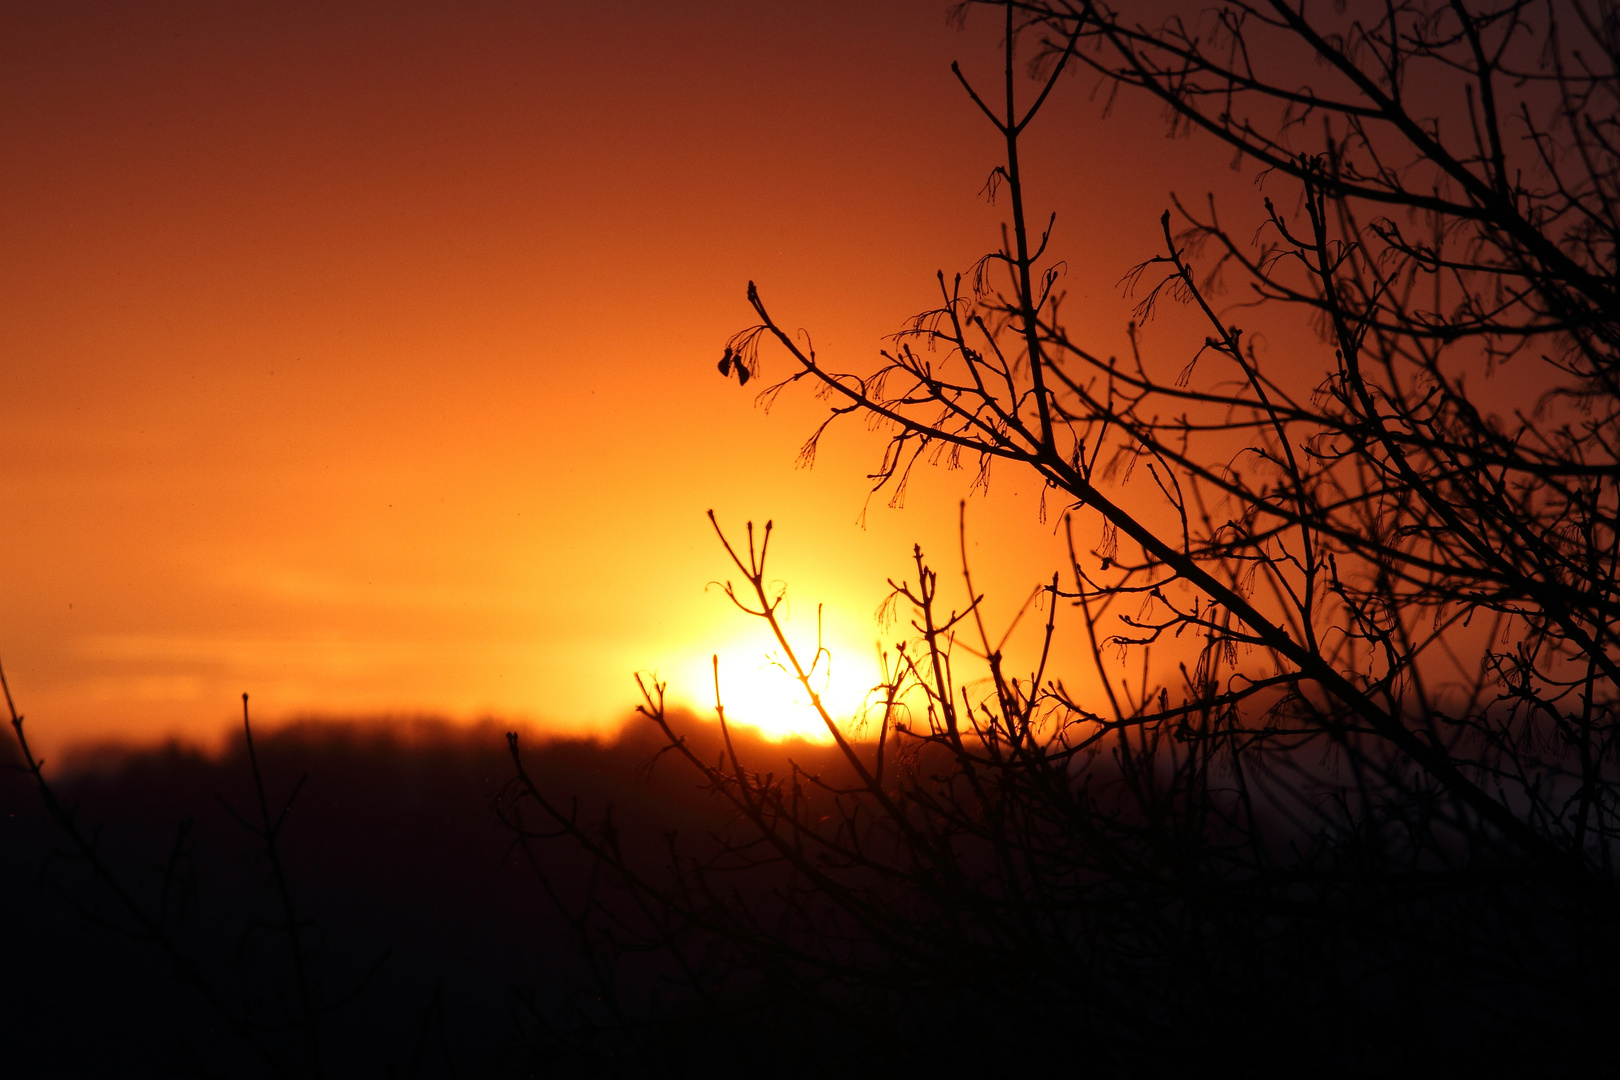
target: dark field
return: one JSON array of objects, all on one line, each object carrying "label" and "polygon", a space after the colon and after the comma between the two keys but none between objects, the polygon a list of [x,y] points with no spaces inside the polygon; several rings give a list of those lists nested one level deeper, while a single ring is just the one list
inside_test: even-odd
[{"label": "dark field", "polygon": [[[308,936],[311,984],[319,995],[318,1031],[327,1075],[528,1075],[533,1015],[566,1016],[570,989],[585,981],[563,923],[492,806],[513,771],[503,730],[415,722],[409,725],[309,724],[259,737],[259,755],[274,811],[307,772],[280,839],[288,883]],[[0,780],[4,811],[0,843],[8,976],[0,984],[9,1076],[252,1075],[266,1071],[156,946],[133,932],[129,916],[83,861],[67,857],[68,838],[47,818],[28,774],[8,767]],[[56,786],[121,880],[151,913],[167,905],[168,929],[210,982],[256,1018],[268,1043],[302,1052],[287,945],[273,879],[259,844],[224,805],[248,817],[256,808],[251,772],[241,745],[219,760],[176,746],[84,758]],[[585,742],[533,743],[529,765],[538,779],[581,798],[582,813],[595,817],[610,803],[630,833],[659,838],[667,828],[700,834],[719,820],[717,809],[670,760],[649,770],[654,744],[630,737],[612,748]],[[551,870],[566,879],[585,875],[585,859],[563,845],[550,845]],[[189,825],[175,859],[178,830]]]},{"label": "dark field", "polygon": [[[671,911],[643,910],[570,838],[534,844],[532,864],[496,811],[514,770],[502,729],[417,723],[395,725],[311,723],[258,737],[272,815],[307,773],[278,840],[299,923],[317,1042],[308,1038],[279,897],[263,846],[231,812],[256,813],[252,771],[240,747],[216,759],[177,747],[83,757],[55,783],[114,874],[179,952],[166,955],[48,819],[27,773],[9,767],[0,782],[7,973],[0,996],[10,1076],[270,1076],[265,1050],[292,1076],[673,1076],[951,1074],[1060,1066],[1108,1076],[1182,1075],[1194,1068],[1220,1075],[1575,1075],[1604,1042],[1613,941],[1563,902],[1508,883],[1418,896],[1377,874],[1346,890],[1331,881],[1192,895],[1172,880],[1098,880],[1090,906],[1065,913],[1045,956],[989,957],[957,950],[942,928],[939,953],[925,962],[887,953],[826,923],[822,942],[857,973],[813,987],[771,967],[770,928],[667,926],[669,940],[699,941],[689,956],[753,958],[750,972],[685,970],[655,943]],[[704,852],[737,823],[675,754],[658,755],[657,732],[633,725],[619,743],[526,742],[525,763],[540,788],[593,824],[610,808],[624,860],[666,880],[672,830],[685,854]],[[725,893],[685,909],[724,918],[778,908],[748,896],[811,895],[768,865],[708,878]],[[800,767],[836,780],[834,749],[746,740],[737,753],[761,772]],[[570,910],[594,895],[592,968],[536,868]],[[717,761],[722,751],[713,725],[681,721],[700,757]],[[248,1023],[259,1051],[195,987],[201,980]],[[938,918],[924,895],[913,897],[919,930]],[[1164,928],[1197,927],[1197,949]],[[175,954],[197,965],[188,979]]]}]

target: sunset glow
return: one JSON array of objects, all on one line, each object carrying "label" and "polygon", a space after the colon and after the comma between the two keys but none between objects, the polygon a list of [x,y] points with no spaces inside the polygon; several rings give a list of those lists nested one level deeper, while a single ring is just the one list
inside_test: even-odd
[{"label": "sunset glow", "polygon": [[[804,686],[793,675],[791,663],[762,623],[753,633],[741,633],[722,643],[718,667],[719,688],[728,721],[753,726],[771,738],[799,738],[828,743],[832,738]],[[862,650],[831,634],[824,638],[825,651],[815,663],[811,682],[825,709],[846,734],[854,733],[865,706],[882,699],[874,690],[882,680],[875,643]],[[671,699],[702,715],[714,715],[714,658],[706,657],[683,664],[671,674]],[[807,668],[816,654],[813,632],[795,645],[795,654]]]},{"label": "sunset glow", "polygon": [[[918,542],[952,574],[963,473],[920,470],[902,510],[867,495],[882,436],[835,424],[812,472],[794,464],[826,405],[788,393],[769,414],[714,369],[723,342],[753,318],[743,296],[749,280],[828,357],[858,369],[908,317],[938,301],[933,272],[965,269],[996,240],[1002,211],[979,194],[998,149],[949,72],[995,65],[995,34],[952,29],[933,0],[895,4],[549,5],[233,7],[8,6],[2,16],[0,220],[0,481],[9,525],[0,575],[0,655],[46,749],[86,740],[212,739],[248,689],[268,722],[306,714],[504,716],[574,732],[611,730],[636,704],[634,671],[665,670],[681,700],[709,714],[716,651],[729,714],[780,734],[821,732],[807,706],[779,706],[769,647],[704,589],[725,567],[704,511],[731,523],[775,517],[783,543],[775,575],[837,614],[829,698],[843,717],[876,680],[872,612]],[[1185,145],[1148,143],[1077,93],[1054,105],[1049,137],[1030,143],[1067,252],[1071,311],[1121,341],[1128,310],[1115,283],[1150,248],[1172,178],[1161,170]],[[1051,572],[1059,542],[1012,474],[970,510],[982,589],[1017,599]]]}]

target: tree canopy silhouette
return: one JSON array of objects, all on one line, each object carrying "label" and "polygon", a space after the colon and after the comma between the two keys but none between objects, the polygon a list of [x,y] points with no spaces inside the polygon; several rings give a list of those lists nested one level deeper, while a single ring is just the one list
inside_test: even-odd
[{"label": "tree canopy silhouette", "polygon": [[[670,849],[667,867],[639,862],[526,778],[521,755],[507,810],[524,838],[557,834],[585,844],[624,889],[578,899],[581,932],[607,955],[653,947],[672,957],[701,1006],[677,1014],[752,1054],[790,1041],[812,1072],[835,1059],[998,1063],[1083,1053],[1096,1069],[1138,1075],[1228,1051],[1258,1070],[1265,1055],[1306,1052],[1328,1072],[1437,1067],[1494,1073],[1574,1061],[1616,1004],[1620,548],[1620,9],[1610,0],[1417,0],[1380,4],[1239,0],[1201,9],[1014,0],[998,4],[1005,71],[996,91],[957,78],[1005,148],[989,186],[1007,216],[1001,244],[963,274],[938,274],[939,305],[911,320],[870,368],[845,370],[812,351],[750,283],[756,323],[726,342],[720,374],[762,380],[761,400],[811,388],[832,408],[803,450],[809,461],[826,427],[859,418],[888,434],[874,489],[901,492],[916,467],[965,467],[983,485],[993,465],[1037,476],[1070,541],[1067,566],[1046,569],[1044,645],[1032,670],[1012,671],[971,590],[954,606],[922,551],[891,599],[912,614],[862,736],[822,709],[839,766],[759,776],[739,754],[694,755],[649,682],[643,712],[736,818],[717,845]],[[1127,277],[1139,300],[1126,355],[1109,355],[1067,322],[1053,222],[1028,205],[1020,155],[1050,99],[1076,74],[1161,103],[1172,132],[1216,140],[1266,176],[1260,206],[1167,209],[1161,247]],[[770,527],[726,544],[740,577],[732,598],[770,627],[813,702],[822,652],[794,653],[766,572]],[[1204,323],[1186,351],[1159,343],[1145,322],[1173,302]],[[1082,628],[1085,691],[1055,629],[1066,619]],[[1260,333],[1305,315],[1314,340]]]}]

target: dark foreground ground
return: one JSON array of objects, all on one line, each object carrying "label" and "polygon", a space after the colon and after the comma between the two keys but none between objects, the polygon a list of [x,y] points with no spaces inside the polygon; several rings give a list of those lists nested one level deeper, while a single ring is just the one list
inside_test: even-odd
[{"label": "dark foreground ground", "polygon": [[[1158,928],[1166,911],[1200,902],[1215,914],[1197,925],[1229,929],[1186,956],[1141,930],[1099,930],[1087,956],[1096,971],[1059,971],[1108,994],[1044,1000],[998,992],[972,971],[1019,978],[1025,959],[980,956],[971,972],[943,965],[910,1041],[893,1026],[861,1033],[747,997],[680,1013],[681,978],[656,951],[617,950],[630,974],[588,970],[574,934],[494,807],[515,772],[501,728],[416,724],[306,724],[259,737],[259,758],[273,816],[305,777],[279,839],[306,967],[307,1002],[299,994],[279,888],[262,844],[236,815],[257,820],[253,775],[241,746],[215,759],[178,746],[82,758],[55,786],[147,924],[143,927],[49,817],[8,741],[0,756],[0,923],[6,935],[0,981],[0,1077],[248,1076],[287,1075],[341,1077],[693,1076],[820,1075],[1093,1075],[1524,1076],[1585,1075],[1595,1055],[1613,1071],[1610,1035],[1620,1015],[1612,918],[1594,918],[1515,886],[1385,903],[1382,870],[1366,903],[1339,912],[1332,880],[1322,879],[1329,902],[1296,911],[1287,892],[1189,897],[1172,876],[1098,894],[1117,899],[1074,917],[1082,924]],[[672,830],[690,847],[726,825],[724,810],[644,724],[613,744],[532,741],[525,762],[546,796],[596,822],[610,805],[620,840],[641,865],[660,869]],[[577,900],[593,880],[593,863],[568,841],[537,846],[549,882]],[[788,758],[833,776],[830,749],[749,742],[738,750],[761,771],[786,772]],[[1108,1060],[1102,1042],[1153,1012],[1157,1023]],[[720,756],[712,726],[684,723],[704,761]],[[907,991],[856,982],[843,997],[893,1001]],[[622,1002],[589,995],[593,973],[627,990]],[[725,1022],[726,1038],[706,1041],[683,1016]],[[256,1053],[228,1016],[247,1016]],[[656,1027],[637,1057],[618,1051]],[[308,1017],[314,1017],[320,1061],[311,1059]],[[158,923],[171,951],[152,941]]]},{"label": "dark foreground ground", "polygon": [[[502,729],[419,723],[407,725],[310,724],[259,737],[259,755],[274,814],[306,773],[279,841],[307,949],[324,1073],[329,1076],[536,1075],[535,1017],[564,1015],[571,992],[585,981],[563,923],[492,808],[513,771]],[[267,1071],[81,858],[72,858],[69,838],[49,818],[9,744],[0,781],[0,920],[6,939],[0,1001],[5,1076],[264,1075]],[[261,845],[231,812],[256,820],[252,772],[240,748],[217,760],[174,746],[152,750],[101,753],[59,779],[56,786],[119,879],[233,1009],[253,1016],[261,1043],[301,1058],[303,1016],[275,881]],[[630,831],[654,837],[672,827],[700,833],[715,817],[715,807],[675,768],[646,768],[656,747],[632,737],[613,747],[584,742],[533,743],[528,763],[539,780],[560,793],[577,794],[588,816],[611,803]],[[567,866],[568,848],[551,846],[552,872],[583,877],[586,863]]]}]

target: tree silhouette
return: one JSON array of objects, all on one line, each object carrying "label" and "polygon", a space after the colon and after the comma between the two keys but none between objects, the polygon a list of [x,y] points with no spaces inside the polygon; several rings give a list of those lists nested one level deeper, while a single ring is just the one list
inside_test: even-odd
[{"label": "tree silhouette", "polygon": [[[889,435],[874,489],[900,493],[918,464],[968,468],[980,486],[997,463],[1039,478],[1069,540],[1068,564],[1046,579],[1044,640],[1033,671],[1012,672],[972,590],[953,606],[921,550],[891,600],[912,615],[859,738],[815,694],[823,650],[805,660],[785,636],[765,567],[772,529],[723,540],[741,578],[731,597],[769,627],[837,744],[836,762],[762,775],[730,745],[714,760],[695,753],[648,682],[642,711],[735,820],[713,840],[640,862],[529,779],[516,739],[508,818],[526,844],[548,835],[584,844],[619,889],[574,898],[580,935],[603,956],[603,1000],[625,1002],[614,964],[651,949],[689,996],[590,1022],[656,1054],[677,1016],[687,1039],[770,1060],[788,1046],[809,1074],[833,1066],[993,1065],[1078,1057],[1099,1071],[1139,1075],[1214,1060],[1257,1071],[1305,1052],[1321,1072],[1435,1069],[1511,1076],[1577,1062],[1615,1011],[1620,637],[1620,11],[1611,0],[1361,3],[1230,2],[1156,23],[1097,3],[1001,2],[1005,84],[995,96],[957,77],[1006,150],[989,188],[1007,209],[1002,243],[963,275],[939,276],[940,304],[909,322],[871,370],[839,371],[795,337],[750,283],[757,323],[727,342],[720,373],[763,380],[762,401],[807,385],[832,403],[804,458],[829,425],[860,417]],[[1125,357],[1092,348],[1064,322],[1061,266],[1026,200],[1020,153],[1044,105],[1075,71],[1162,102],[1172,129],[1211,136],[1266,173],[1258,230],[1179,204],[1162,218],[1164,249],[1131,271],[1140,321],[1176,302],[1204,322],[1201,342],[1168,355],[1135,323]],[[1278,356],[1256,343],[1258,326],[1305,314],[1318,338]],[[1088,682],[1061,650],[1063,620],[1078,621]]]}]

